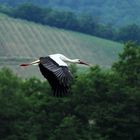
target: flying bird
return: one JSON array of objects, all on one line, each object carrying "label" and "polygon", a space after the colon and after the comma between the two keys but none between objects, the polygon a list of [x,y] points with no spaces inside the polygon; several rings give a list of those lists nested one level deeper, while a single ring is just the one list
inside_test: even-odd
[{"label": "flying bird", "polygon": [[68,64],[66,63],[72,63],[79,64],[90,65],[84,62],[79,59],[70,59],[65,56],[62,54],[52,54],[46,57],[41,57],[37,60],[27,64],[21,64],[20,66],[24,67],[25,66],[34,65],[38,65],[41,73],[48,81],[52,88],[54,96],[61,97],[67,94],[70,80],[72,79],[72,75],[69,69],[68,68]]}]

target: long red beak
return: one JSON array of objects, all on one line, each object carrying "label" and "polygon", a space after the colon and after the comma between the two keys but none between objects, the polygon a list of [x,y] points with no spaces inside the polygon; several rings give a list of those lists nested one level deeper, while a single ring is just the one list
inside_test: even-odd
[{"label": "long red beak", "polygon": [[83,64],[89,66],[91,65],[85,62],[81,61],[80,62],[79,64]]}]

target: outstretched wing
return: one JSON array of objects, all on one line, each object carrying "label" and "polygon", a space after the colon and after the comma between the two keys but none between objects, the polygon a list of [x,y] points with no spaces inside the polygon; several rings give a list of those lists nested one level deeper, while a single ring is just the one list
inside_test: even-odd
[{"label": "outstretched wing", "polygon": [[60,66],[54,61],[49,57],[42,57],[41,56],[40,61],[39,67],[42,74],[48,81],[50,84],[54,92],[54,95],[59,97],[60,96],[67,94],[68,90],[69,81],[72,79],[72,75],[68,68],[65,66]]}]

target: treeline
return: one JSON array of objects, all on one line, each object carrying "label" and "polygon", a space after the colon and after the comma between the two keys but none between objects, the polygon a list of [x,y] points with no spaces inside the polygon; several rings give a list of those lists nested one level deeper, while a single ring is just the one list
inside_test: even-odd
[{"label": "treeline", "polygon": [[43,25],[47,25],[65,29],[76,31],[104,38],[108,39],[122,42],[133,41],[137,43],[140,43],[140,28],[138,25],[134,24],[128,25],[124,27],[118,28],[120,29],[115,29],[110,25],[104,25],[98,22],[98,19],[93,17],[92,15],[86,14],[77,14],[77,16],[74,12],[70,12],[62,10],[58,10],[50,8],[43,8],[30,4],[25,4],[18,6],[19,7],[11,8],[2,6],[0,7],[0,11],[5,13],[15,18],[19,18],[28,20],[43,24]]},{"label": "treeline", "polygon": [[99,66],[92,67],[84,74],[77,72],[77,68],[74,66],[70,66],[75,78],[71,84],[70,93],[67,97],[61,98],[53,97],[51,91],[50,87],[46,81],[45,82],[35,78],[28,79],[24,80],[13,74],[10,70],[5,68],[0,71],[0,139],[3,140],[70,140],[124,140],[128,139],[131,140],[140,140],[140,47],[139,47],[132,43],[127,43],[124,49],[124,53],[120,54],[119,61],[113,64],[112,68],[108,70],[101,69]]}]

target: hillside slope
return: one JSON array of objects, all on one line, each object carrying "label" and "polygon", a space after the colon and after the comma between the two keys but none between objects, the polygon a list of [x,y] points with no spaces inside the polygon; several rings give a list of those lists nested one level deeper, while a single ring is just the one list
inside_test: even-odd
[{"label": "hillside slope", "polygon": [[45,6],[62,9],[75,11],[76,13],[79,12],[84,12],[90,13],[96,17],[96,18],[105,23],[111,23],[114,27],[114,25],[119,26],[135,23],[139,25],[140,21],[140,16],[138,16],[140,13],[140,1],[138,0],[97,0],[56,0],[15,0],[11,2],[11,0],[0,0],[0,3],[3,4],[7,4],[11,6],[13,6],[27,2],[30,2],[37,5],[45,7],[43,6]]},{"label": "hillside slope", "polygon": [[[62,53],[71,58],[79,58],[93,64],[98,64],[102,66],[107,67],[111,65],[117,58],[120,51],[122,51],[122,45],[118,43],[106,40],[91,36],[79,33],[68,31],[41,25],[30,22],[23,20],[11,18],[3,14],[0,14],[0,65],[1,67],[5,66],[9,66],[16,71],[17,74],[23,75],[25,74],[26,76],[31,74],[32,76],[32,71],[29,69],[34,70],[34,68],[21,69],[18,65],[22,62],[26,62],[31,61],[41,56],[45,56],[49,54],[58,53]],[[37,72],[37,68],[35,68],[36,70]]]}]

